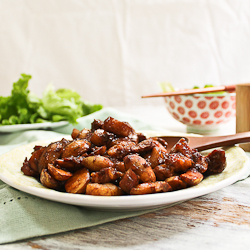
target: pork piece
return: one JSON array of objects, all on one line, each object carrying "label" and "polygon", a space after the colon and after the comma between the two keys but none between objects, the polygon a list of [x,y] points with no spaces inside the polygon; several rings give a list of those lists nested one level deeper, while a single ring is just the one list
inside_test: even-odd
[{"label": "pork piece", "polygon": [[89,140],[89,138],[90,138],[92,134],[90,129],[85,128],[80,131],[76,129],[74,129],[71,135],[73,139],[84,139]]},{"label": "pork piece", "polygon": [[21,170],[25,175],[29,176],[33,176],[34,177],[39,176],[38,167],[38,163],[42,154],[45,149],[45,147],[39,146],[35,146],[31,156],[29,160],[28,160],[26,156],[24,163],[23,161],[23,167],[22,165]]},{"label": "pork piece", "polygon": [[66,192],[71,193],[80,194],[85,193],[87,184],[90,182],[90,175],[89,171],[85,168],[83,168],[75,172],[73,176],[67,180],[65,184],[65,188]]},{"label": "pork piece", "polygon": [[88,195],[105,196],[118,196],[122,195],[122,191],[121,188],[111,183],[102,184],[96,183],[89,183],[86,188],[86,194]]},{"label": "pork piece", "polygon": [[89,156],[85,158],[84,157],[81,161],[82,166],[83,166],[88,169],[92,171],[99,171],[103,168],[112,167],[114,166],[114,164],[111,160],[106,157],[98,155],[93,155],[95,156]]},{"label": "pork piece", "polygon": [[124,158],[125,169],[129,169],[130,168],[138,175],[139,175],[141,183],[142,182],[154,182],[156,181],[156,177],[154,172],[145,159],[138,155],[134,154],[132,155],[128,155],[125,157]]},{"label": "pork piece", "polygon": [[141,182],[154,182],[156,181],[156,177],[154,172],[150,166],[147,166],[145,169],[141,170],[139,170],[140,183]]},{"label": "pork piece", "polygon": [[82,165],[82,161],[84,157],[80,156],[81,157],[75,157],[71,156],[71,157],[61,159],[57,159],[55,160],[54,165],[56,165],[60,168],[65,169],[71,172],[74,172],[79,169],[83,167]]},{"label": "pork piece", "polygon": [[185,183],[188,185],[186,186],[193,186],[197,185],[203,180],[203,176],[199,171],[195,169],[190,169],[192,170],[188,170],[187,172],[180,175],[180,179]]},{"label": "pork piece", "polygon": [[132,141],[136,143],[140,142],[139,141],[137,133],[134,131],[133,132],[129,134],[128,138]]},{"label": "pork piece", "polygon": [[[149,138],[151,139],[153,143],[153,147],[150,153],[150,155],[146,155],[146,158],[152,168],[155,168],[156,166],[164,163],[166,157],[165,156],[167,155],[167,151],[166,146],[167,148],[167,143],[161,142],[163,143],[161,143],[157,140],[161,138]],[[161,144],[164,143],[164,146]],[[160,140],[163,141],[165,140]]]},{"label": "pork piece", "polygon": [[88,141],[84,139],[76,139],[78,140],[74,140],[67,145],[66,146],[63,150],[61,156],[61,158],[66,158],[72,156],[79,156],[83,154],[89,150],[91,146],[91,143]]},{"label": "pork piece", "polygon": [[208,167],[208,163],[207,158],[201,155],[197,150],[193,150],[193,154],[192,157],[195,163],[195,164],[194,168],[198,170],[200,173],[204,173],[206,172]]},{"label": "pork piece", "polygon": [[45,147],[39,146],[35,146],[34,149],[34,151],[31,156],[28,162],[29,162],[29,164],[30,168],[34,170],[34,171],[38,173],[38,163],[40,158],[42,154],[45,149]]},{"label": "pork piece", "polygon": [[185,156],[192,159],[194,161],[195,167],[198,171],[202,173],[206,172],[208,165],[206,158],[201,155],[196,149],[191,149],[189,146],[187,141],[183,138],[179,140],[171,150],[170,153],[180,153]]},{"label": "pork piece", "polygon": [[122,122],[111,117],[108,117],[104,122],[103,129],[107,131],[108,132],[114,133],[116,135],[122,137],[127,137],[131,139],[133,141],[137,143],[138,143],[138,138],[137,134],[134,129],[130,126],[130,124],[126,122]]},{"label": "pork piece", "polygon": [[91,181],[94,183],[98,183],[102,184],[105,183],[109,183],[113,182],[118,179],[122,177],[125,174],[121,172],[120,172],[115,169],[111,167],[107,167],[109,168],[104,168],[102,169],[98,172],[92,172],[91,175]]},{"label": "pork piece", "polygon": [[95,130],[92,134],[90,138],[90,140],[94,145],[101,146],[106,145],[108,142],[113,140],[115,136],[114,135],[113,133],[106,132],[106,131],[102,129],[99,129]]},{"label": "pork piece", "polygon": [[142,141],[147,139],[145,135],[142,133],[137,133],[138,141],[138,143]]},{"label": "pork piece", "polygon": [[56,180],[49,174],[48,169],[44,168],[45,169],[42,169],[40,176],[40,181],[42,185],[48,188],[53,189],[57,189],[61,186],[59,181]]},{"label": "pork piece", "polygon": [[166,164],[163,164],[156,166],[153,170],[156,176],[156,178],[158,181],[162,181],[169,177],[173,176],[174,174],[174,167],[170,165],[167,166]]},{"label": "pork piece", "polygon": [[167,141],[161,138],[156,137],[157,141],[166,149],[168,148],[168,144]]},{"label": "pork piece", "polygon": [[133,153],[144,154],[150,151],[151,149],[152,151],[152,148],[156,146],[156,141],[154,139],[150,138],[148,139],[146,139],[142,141],[134,146],[133,145],[132,151]]},{"label": "pork piece", "polygon": [[187,157],[192,158],[193,152],[191,148],[189,146],[187,141],[183,138],[181,138],[172,148],[170,151],[170,153],[180,153]]},{"label": "pork piece", "polygon": [[110,157],[115,158],[119,159],[117,160],[122,160],[125,156],[132,152],[133,146],[135,146],[135,143],[131,141],[121,141],[119,144],[115,145],[108,149],[107,153]]},{"label": "pork piece", "polygon": [[150,183],[144,183],[140,184],[135,187],[131,189],[130,194],[133,195],[139,195],[148,194],[159,193],[171,191],[172,189],[170,185],[164,181],[156,181],[158,182]]},{"label": "pork piece", "polygon": [[211,152],[211,153],[206,156],[206,159],[208,163],[208,168],[206,172],[206,174],[217,174],[222,172],[225,168],[227,163],[226,164],[226,160],[225,151],[221,149],[216,149]]},{"label": "pork piece", "polygon": [[183,189],[187,187],[187,184],[178,176],[173,176],[168,178],[164,181],[167,182],[171,187],[172,191]]},{"label": "pork piece", "polygon": [[179,153],[173,153],[166,155],[165,162],[166,165],[174,168],[174,172],[177,173],[182,173],[187,171],[188,169],[193,167],[194,165],[194,161],[188,157],[185,156]]},{"label": "pork piece", "polygon": [[51,176],[56,180],[61,181],[65,181],[69,179],[73,174],[70,172],[57,168],[51,164],[48,164],[48,171]]},{"label": "pork piece", "polygon": [[114,137],[113,139],[108,141],[106,146],[108,147],[106,148],[110,148],[121,143],[122,142],[132,142],[130,141],[132,140],[127,137]]},{"label": "pork piece", "polygon": [[56,159],[60,158],[62,152],[64,148],[69,142],[68,140],[62,139],[61,141],[55,142],[48,145],[42,153],[38,163],[38,172],[41,173],[41,171],[45,168],[47,168],[48,164],[49,163],[53,164]]},{"label": "pork piece", "polygon": [[102,129],[104,124],[104,122],[98,119],[94,119],[94,120],[91,124],[91,131],[93,132],[98,129]]},{"label": "pork piece", "polygon": [[80,132],[78,129],[74,128],[73,129],[71,135],[72,139],[76,139],[78,135]]},{"label": "pork piece", "polygon": [[126,172],[125,165],[123,161],[120,161],[116,159],[111,159],[114,164],[114,168],[118,171],[124,173]]},{"label": "pork piece", "polygon": [[107,147],[105,145],[103,146],[97,147],[99,146],[92,147],[92,152],[88,154],[91,155],[102,155],[106,154]]},{"label": "pork piece", "polygon": [[166,161],[165,160],[167,153],[166,149],[162,150],[163,146],[162,147],[156,146],[152,149],[151,154],[149,158],[149,161],[152,168],[155,168],[157,165],[162,164]]},{"label": "pork piece", "polygon": [[36,171],[31,168],[28,160],[27,157],[26,157],[21,168],[21,171],[25,174],[23,175],[35,177],[39,176],[39,175],[38,171]]},{"label": "pork piece", "polygon": [[122,178],[119,183],[119,185],[122,190],[123,191],[128,194],[129,194],[131,189],[139,184],[139,180],[137,175],[135,173],[130,167],[126,172]]}]

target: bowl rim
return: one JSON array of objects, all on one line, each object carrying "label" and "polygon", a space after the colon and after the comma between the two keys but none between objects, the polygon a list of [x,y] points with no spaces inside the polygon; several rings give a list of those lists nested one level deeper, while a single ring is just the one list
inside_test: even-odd
[{"label": "bowl rim", "polygon": [[234,92],[228,92],[221,94],[205,93],[194,94],[184,95],[179,95],[165,96],[162,98],[176,97],[174,96],[193,97],[191,96],[200,97],[226,97],[224,96],[228,97],[226,96],[230,97],[228,96],[232,97],[230,96],[236,96],[236,93]]},{"label": "bowl rim", "polygon": [[205,93],[196,94],[188,95],[189,96],[234,96],[237,94],[234,92],[226,92],[222,94]]}]

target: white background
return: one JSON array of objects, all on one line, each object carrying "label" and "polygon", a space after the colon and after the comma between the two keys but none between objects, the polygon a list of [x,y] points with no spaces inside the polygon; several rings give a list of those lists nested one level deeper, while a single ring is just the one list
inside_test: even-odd
[{"label": "white background", "polygon": [[30,82],[29,89],[40,97],[48,83],[52,82],[56,88],[72,88],[78,91],[85,100],[110,106],[132,107],[136,105],[164,105],[162,98],[141,99],[141,95],[150,94],[160,92],[159,82],[170,82],[176,87],[192,87],[196,85],[201,86],[208,83],[218,85],[250,82],[250,1],[246,0],[74,0],[45,0],[0,0],[0,95],[6,96],[10,94],[13,82],[18,80],[21,73],[31,74],[32,78]]}]

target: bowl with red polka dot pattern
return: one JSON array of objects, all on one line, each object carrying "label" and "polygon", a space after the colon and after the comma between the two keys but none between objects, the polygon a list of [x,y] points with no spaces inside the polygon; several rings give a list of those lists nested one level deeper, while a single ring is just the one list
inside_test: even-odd
[{"label": "bowl with red polka dot pattern", "polygon": [[167,109],[174,118],[187,126],[187,132],[191,132],[203,134],[209,134],[220,128],[222,124],[228,123],[231,119],[235,117],[236,111],[236,93],[226,93],[224,94],[205,94],[185,95],[181,95],[164,97]]}]

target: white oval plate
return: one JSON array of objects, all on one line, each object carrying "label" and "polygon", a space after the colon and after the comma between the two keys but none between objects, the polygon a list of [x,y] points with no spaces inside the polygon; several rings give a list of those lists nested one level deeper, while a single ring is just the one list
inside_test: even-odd
[{"label": "white oval plate", "polygon": [[27,130],[44,129],[48,129],[61,127],[66,125],[70,123],[67,121],[61,121],[59,122],[46,122],[42,123],[26,124],[5,125],[1,125],[0,128],[0,133],[10,133],[23,131]]},{"label": "white oval plate", "polygon": [[220,174],[211,176],[205,179],[197,186],[181,190],[164,193],[130,196],[132,195],[109,197],[92,196],[90,195],[65,193],[45,188],[37,181],[32,177],[25,176],[20,170],[25,157],[30,157],[35,145],[48,145],[53,140],[45,141],[33,142],[27,145],[19,147],[11,151],[0,156],[0,179],[9,185],[17,189],[30,194],[47,199],[68,204],[90,207],[98,209],[127,210],[149,209],[170,204],[187,200],[213,192],[232,184],[249,174],[249,170],[248,157],[242,149],[238,147],[232,147],[226,150],[227,166],[225,170]]}]

